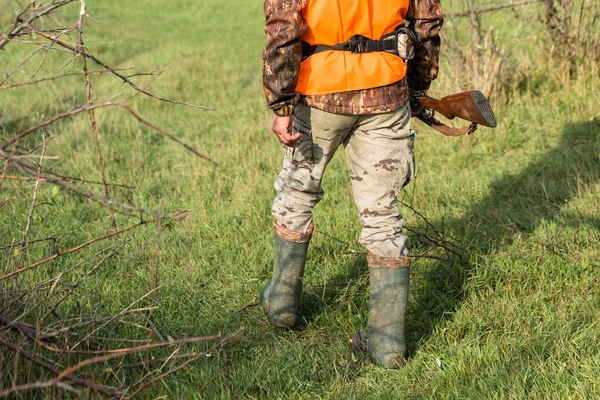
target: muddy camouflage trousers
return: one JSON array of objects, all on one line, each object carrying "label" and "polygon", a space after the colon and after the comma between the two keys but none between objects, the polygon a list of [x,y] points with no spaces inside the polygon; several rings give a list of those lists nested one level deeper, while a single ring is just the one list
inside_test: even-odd
[{"label": "muddy camouflage trousers", "polygon": [[397,197],[400,191],[415,175],[414,148],[414,136],[410,128],[410,108],[408,104],[397,110],[388,113],[368,115],[348,115],[328,113],[299,103],[294,112],[294,131],[303,135],[295,148],[285,146],[283,167],[275,182],[277,193],[272,209],[273,217],[282,225],[295,232],[305,233],[312,222],[312,209],[323,197],[322,181],[326,167],[340,145],[344,146],[346,152],[354,198],[359,214],[361,226],[360,242],[370,252],[383,257],[397,257],[408,254],[406,247],[407,237],[402,234],[403,219],[399,210]]}]

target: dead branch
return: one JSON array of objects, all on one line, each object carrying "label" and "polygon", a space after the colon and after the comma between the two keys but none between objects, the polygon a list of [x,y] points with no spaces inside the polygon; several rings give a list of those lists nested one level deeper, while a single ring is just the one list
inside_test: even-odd
[{"label": "dead branch", "polygon": [[[429,255],[425,254],[409,254],[408,257],[417,259],[421,258],[438,260],[439,261],[447,262],[451,261],[451,259],[446,257],[442,257]],[[341,254],[343,255],[367,255],[367,251],[350,251],[352,252],[347,252]],[[247,305],[244,309],[240,310],[241,311],[249,307],[260,304],[259,302]]]},{"label": "dead branch", "polygon": [[157,223],[157,229],[156,242],[151,258],[151,289],[156,290],[158,283],[158,260],[160,256],[160,250],[162,230],[162,225],[159,220]]},{"label": "dead branch", "polygon": [[2,344],[12,351],[53,374],[62,377],[54,381],[58,382],[63,379],[64,379],[74,384],[79,385],[114,398],[119,398],[123,395],[115,389],[99,385],[92,381],[80,378],[71,374],[64,374],[63,372],[52,365],[36,357],[20,346],[11,342],[6,338],[0,334],[0,343]]},{"label": "dead branch", "polygon": [[[43,172],[57,177],[64,181],[75,181],[92,184],[100,185],[104,184],[102,182],[92,181],[74,177],[70,177],[61,175],[50,171],[46,170]],[[3,178],[6,180],[30,181],[49,182],[44,178],[23,177],[8,175]],[[107,185],[115,187],[120,187],[130,189],[135,189],[135,186],[127,185],[123,184],[107,183]],[[0,246],[0,250],[2,249]]]},{"label": "dead branch", "polygon": [[[43,174],[39,174],[46,182],[54,184],[63,188],[74,192],[84,197],[112,206],[124,209],[129,211],[138,212],[154,216],[158,219],[179,219],[182,212],[178,213],[176,218],[171,215],[162,214],[152,210],[144,209],[116,201],[113,200],[106,196],[99,195],[83,190],[60,179],[48,176]],[[34,168],[26,164],[12,160],[12,165],[20,171],[27,174],[33,175],[36,173]],[[10,160],[10,155],[1,149],[0,150],[0,157]]]},{"label": "dead branch", "polygon": [[23,159],[28,159],[47,160],[57,160],[60,158],[56,156],[49,156],[41,155],[43,156],[38,155],[26,154],[24,155],[17,155],[13,156],[13,159],[18,159],[16,160]]},{"label": "dead branch", "polygon": [[[43,78],[36,80],[27,82],[23,82],[5,86],[2,86],[2,82],[0,82],[0,91],[22,87],[26,86],[35,85],[44,82],[52,81],[60,79],[67,77],[83,75],[87,73],[80,70],[80,72],[67,73],[59,75]],[[102,70],[96,70],[88,71],[87,74],[94,75],[98,75],[108,73],[112,71],[104,69]],[[131,68],[123,68],[117,70],[128,70]]]},{"label": "dead branch", "polygon": [[59,381],[85,366],[107,361],[111,359],[152,349],[179,345],[185,343],[196,343],[219,340],[219,346],[221,346],[239,335],[244,328],[240,328],[232,335],[225,337],[220,335],[214,336],[192,338],[182,339],[178,341],[173,341],[165,343],[158,343],[150,344],[133,348],[115,350],[105,355],[85,360],[67,369],[56,377],[56,381]]},{"label": "dead branch", "polygon": [[[63,333],[67,333],[71,330],[77,329],[102,322],[115,320],[117,317],[121,317],[129,315],[146,313],[158,310],[158,306],[152,306],[135,309],[130,309],[131,306],[117,314],[103,317],[89,317],[85,318],[79,317],[71,319],[65,319],[45,327],[49,330],[53,330],[56,335]],[[59,325],[64,325],[73,322],[77,322],[74,324],[66,327],[60,328]],[[91,338],[92,334],[87,336]]]},{"label": "dead branch", "polygon": [[[187,353],[185,354],[180,354],[175,356],[171,355],[167,357],[157,358],[141,361],[141,362],[125,364],[121,363],[115,366],[107,367],[113,371],[123,369],[133,369],[151,364],[164,363],[169,361],[173,362],[194,357],[196,357],[197,353]],[[143,381],[139,381],[138,384]]]},{"label": "dead branch", "polygon": [[104,323],[98,327],[93,330],[82,339],[81,338],[78,342],[71,346],[71,349],[74,349],[89,338],[90,336],[95,334],[107,325],[118,317],[120,317],[126,313],[135,305],[145,299],[153,295],[160,287],[156,287],[158,288],[151,290],[147,293],[132,303],[127,307],[119,313],[116,314],[110,318]]},{"label": "dead branch", "polygon": [[[57,237],[53,236],[52,237],[36,239],[34,240],[29,240],[28,243],[29,244],[37,243],[46,241],[55,240],[57,239],[55,238]],[[13,246],[13,244],[9,245],[0,246],[0,251],[12,248]],[[15,242],[14,245],[19,246],[21,246],[23,242]]]},{"label": "dead branch", "polygon": [[[92,133],[96,149],[96,155],[100,174],[104,189],[104,197],[110,200],[110,192],[106,176],[104,162],[99,142],[97,124],[94,109],[88,111]],[[86,12],[86,5],[85,0],[80,0],[80,8],[79,17],[77,25],[77,45],[76,49],[79,55],[86,49],[83,41],[83,23]],[[92,85],[89,77],[87,61],[87,57],[82,57],[83,72],[84,82],[86,90],[86,97],[87,105],[89,106],[93,105],[92,90]],[[117,231],[117,225],[113,208],[111,204],[107,202],[107,206],[113,227]]]},{"label": "dead branch", "polygon": [[16,321],[12,321],[0,315],[0,324],[11,330],[15,330],[28,337],[33,339],[36,338],[39,340],[45,340],[54,336],[55,335],[48,335],[40,334],[35,326]]},{"label": "dead branch", "polygon": [[[149,306],[137,309],[159,290],[157,267],[163,219],[181,219],[188,211],[164,214],[111,200],[112,186],[133,187],[108,183],[100,145],[96,109],[116,106],[123,109],[140,123],[172,140],[197,156],[215,165],[216,163],[173,135],[144,119],[126,103],[111,100],[95,104],[91,75],[112,74],[135,90],[133,97],[144,95],[162,102],[213,110],[212,108],[163,98],[150,93],[147,89],[163,71],[127,75],[105,63],[89,52],[84,42],[84,22],[86,15],[86,0],[79,0],[79,13],[76,22],[71,25],[59,22],[53,12],[75,0],[52,0],[51,4],[31,0],[15,17],[12,27],[0,39],[0,51],[12,40],[16,44],[33,44],[37,48],[0,81],[0,91],[38,84],[78,75],[82,76],[86,90],[85,105],[59,113],[30,127],[14,129],[9,138],[0,138],[4,143],[0,149],[0,160],[5,160],[0,180],[34,181],[33,195],[22,240],[0,249],[9,249],[4,275],[0,276],[2,287],[2,313],[8,313],[0,317],[0,346],[14,352],[14,365],[9,388],[3,385],[0,397],[10,396],[32,390],[59,389],[75,393],[81,397],[94,393],[102,397],[131,398],[168,376],[185,368],[193,362],[221,348],[239,334],[243,328],[229,336],[220,335],[166,341],[147,315],[145,321],[132,315],[157,310],[156,301]],[[152,255],[152,289],[120,312],[106,317],[85,316],[85,305],[78,304],[77,294],[86,289],[85,282],[103,266],[108,259],[117,255],[128,242],[114,243],[55,274],[52,270],[55,261],[63,256],[75,253],[95,243],[110,239],[149,223],[158,225],[157,242]],[[64,251],[57,249],[57,237],[29,240],[35,210],[38,205],[37,194],[40,181],[53,184],[108,207],[115,231],[104,236],[95,238]],[[44,169],[43,161],[52,158],[46,156],[47,140],[43,137],[41,154],[37,154],[38,146],[19,145],[21,140],[34,132],[81,113],[88,113],[101,178],[99,182],[64,176]],[[70,54],[63,68],[80,60],[82,70],[4,86],[7,81],[40,51],[43,55],[30,79],[34,78],[55,52]],[[124,391],[123,362],[113,367],[111,360],[140,354],[148,358],[142,364],[148,372]],[[15,281],[8,279],[51,262],[50,278],[25,288]],[[153,215],[154,219],[140,222],[118,231],[113,209],[127,212]],[[52,239],[54,246],[43,256],[24,268],[21,263],[32,244]],[[180,354],[183,346],[200,342],[213,342],[209,349],[200,353]],[[123,328],[135,331],[148,339],[106,337]],[[86,191],[69,181],[103,185],[103,195]],[[230,394],[233,395],[228,356],[224,353],[224,366]],[[37,382],[20,383],[22,377],[30,381],[33,365],[41,367]],[[153,353],[162,348],[171,348],[170,356],[156,359]],[[105,364],[104,373],[90,375],[90,365]],[[150,76],[149,82],[138,86],[130,79],[143,75]],[[42,17],[51,21],[55,26],[40,28],[38,22]],[[76,269],[94,259],[94,264],[88,270],[73,273]],[[120,383],[117,388],[103,385],[112,377]],[[150,343],[153,331],[157,333],[161,343]],[[64,308],[67,301],[77,303],[73,309]],[[39,160],[36,165],[26,162],[27,157]],[[19,368],[24,359],[29,361],[24,371]],[[56,379],[46,380],[47,372],[54,374]],[[91,62],[103,69],[91,70]],[[11,167],[20,173],[6,174]],[[13,342],[20,334],[23,343]],[[46,323],[54,315],[57,322]],[[35,326],[22,321],[35,320]],[[162,364],[147,367],[156,361]],[[59,315],[66,310],[71,314]],[[73,357],[79,362],[73,365]],[[99,376],[91,380],[87,376]]]},{"label": "dead branch", "polygon": [[30,59],[41,50],[45,47],[41,44],[40,47],[39,47],[21,61],[17,66],[12,72],[6,74],[4,78],[0,81],[0,90],[4,90],[2,89],[6,88],[1,86],[24,65]]},{"label": "dead branch", "polygon": [[[34,287],[28,290],[22,290],[20,296],[14,298],[14,299],[11,303],[0,310],[0,313],[4,313],[7,309],[8,310],[13,306],[18,303],[22,301],[22,299],[32,292],[34,292],[42,288],[47,285],[52,284],[52,286],[56,286],[57,282],[61,279],[61,277],[70,273],[79,268],[86,263],[92,259],[114,248],[114,245],[112,245],[107,248],[101,250],[85,258],[81,261],[60,274],[38,284]],[[52,240],[56,245],[56,237],[51,238],[36,240],[39,241]],[[30,244],[37,241],[29,241]],[[11,253],[12,251],[12,245],[11,247]],[[10,253],[9,256],[10,259]]]},{"label": "dead branch", "polygon": [[141,88],[126,76],[117,72],[116,70],[105,63],[92,54],[88,53],[83,50],[78,50],[76,46],[60,39],[58,37],[49,35],[31,26],[27,26],[33,34],[37,34],[75,53],[77,53],[84,57],[88,58],[104,68],[111,70],[112,74],[116,76],[135,90],[149,97],[159,101],[199,109],[203,109],[215,111],[215,108],[195,104],[190,102],[181,102],[155,95]]},{"label": "dead branch", "polygon": [[508,8],[513,8],[524,5],[537,3],[543,0],[523,0],[515,2],[512,1],[505,4],[483,8],[475,10],[471,10],[466,12],[446,13],[443,14],[444,18],[457,17],[465,17],[496,11]]},{"label": "dead branch", "polygon": [[10,145],[14,145],[18,144],[21,139],[35,131],[47,126],[51,125],[62,119],[76,115],[80,113],[100,108],[103,108],[118,105],[119,103],[112,101],[108,101],[103,103],[91,105],[87,105],[58,114],[49,119],[39,123],[23,131],[17,135],[14,139],[3,146],[5,148]]},{"label": "dead branch", "polygon": [[47,143],[45,134],[42,135],[43,144],[42,153],[40,159],[36,176],[35,186],[34,186],[31,205],[30,207],[25,230],[23,234],[22,244],[20,248],[20,252],[19,259],[17,263],[17,267],[19,268],[25,253],[24,249],[27,244],[28,236],[31,225],[32,224],[33,214],[36,206],[39,183],[39,176],[42,169]]},{"label": "dead branch", "polygon": [[[180,346],[184,344],[195,344],[203,342],[207,342],[224,339],[223,335],[215,335],[211,336],[196,337],[157,343],[152,343],[136,347],[110,350],[90,351],[64,350],[48,347],[48,348],[55,352],[66,354],[100,355],[100,356],[92,359],[86,360],[75,366],[71,367],[74,371],[86,365],[94,364],[105,361],[104,357],[108,356],[111,358],[138,353],[155,349],[167,347],[173,347]],[[241,332],[244,328],[241,328],[232,335],[225,337],[227,340],[231,340]]]},{"label": "dead branch", "polygon": [[69,391],[79,395],[82,395],[81,391],[63,382],[56,382],[54,380],[50,381],[40,382],[35,382],[27,384],[16,386],[4,391],[0,391],[0,398],[4,398],[17,393],[20,393],[36,389],[47,389],[53,387],[57,387],[61,389]]},{"label": "dead branch", "polygon": [[131,399],[141,392],[141,391],[172,374],[184,368],[191,363],[203,357],[221,347],[238,336],[242,332],[244,328],[240,328],[233,334],[227,337],[222,338],[219,343],[212,346],[212,348],[204,352],[200,353],[178,366],[145,383],[140,385],[132,394],[123,398],[128,400]]},{"label": "dead branch", "polygon": [[37,9],[34,9],[31,16],[27,20],[22,20],[23,15],[36,3],[32,2],[17,15],[14,21],[13,29],[0,39],[0,51],[4,48],[6,44],[16,37],[20,35],[22,31],[31,26],[33,22],[42,17],[49,14],[57,9],[75,1],[76,0],[65,0],[55,3],[38,12]]},{"label": "dead branch", "polygon": [[[156,220],[142,221],[136,224],[112,233],[106,235],[102,237],[93,239],[86,242],[75,247],[62,252],[58,252],[51,256],[25,267],[19,269],[10,273],[0,276],[0,281],[4,280],[28,270],[35,268],[43,264],[68,254],[73,253],[94,243],[108,239],[144,225],[150,223],[155,222]],[[175,213],[179,215],[172,215],[173,218],[177,218],[181,213]]]},{"label": "dead branch", "polygon": [[219,166],[216,162],[200,153],[192,147],[182,142],[173,135],[161,129],[156,126],[145,120],[134,111],[130,106],[125,103],[120,103],[116,104],[127,110],[132,116],[145,125],[162,134],[168,137],[172,140],[181,145],[199,157],[207,161],[216,166]]},{"label": "dead branch", "polygon": [[126,245],[131,241],[125,241],[115,248],[111,250],[111,252],[103,257],[88,271],[76,282],[70,287],[66,294],[65,294],[51,306],[45,314],[37,320],[42,321],[56,310],[60,304],[73,294],[76,289],[81,285],[81,283],[99,269],[102,264],[109,259],[114,256]]},{"label": "dead branch", "polygon": [[[18,134],[15,139],[2,146],[6,149],[10,145],[16,146],[22,138],[37,130],[49,125],[53,124],[59,120],[64,118],[71,117],[80,113],[101,108],[116,106],[123,108],[136,119],[143,124],[160,133],[166,136],[173,141],[179,144],[199,157],[211,163],[216,166],[218,165],[215,161],[197,151],[196,149],[191,146],[186,144],[178,139],[170,133],[154,125],[143,118],[133,110],[130,106],[123,102],[119,102],[110,100],[102,103],[84,106],[58,114],[53,117],[27,129]],[[9,160],[13,158],[16,153],[16,149],[14,149],[10,157],[3,157]]]}]

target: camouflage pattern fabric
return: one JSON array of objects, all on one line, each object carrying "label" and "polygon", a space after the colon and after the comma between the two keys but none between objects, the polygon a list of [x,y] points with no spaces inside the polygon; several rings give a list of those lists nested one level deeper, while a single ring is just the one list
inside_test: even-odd
[{"label": "camouflage pattern fabric", "polygon": [[302,97],[295,92],[302,51],[300,37],[307,29],[306,23],[301,14],[306,4],[306,0],[266,0],[264,5],[266,44],[263,54],[263,89],[269,108],[275,110],[287,105],[294,105],[301,102],[328,112],[358,115],[390,112],[405,105],[408,98],[407,87],[417,90],[427,90],[431,81],[437,77],[440,40],[438,35],[443,23],[441,0],[410,0],[406,21],[422,44],[416,51],[415,57],[408,62],[407,77],[401,81],[383,87],[324,95]]},{"label": "camouflage pattern fabric", "polygon": [[294,131],[303,134],[296,148],[286,146],[283,167],[275,182],[275,188],[278,193],[272,208],[273,217],[282,225],[293,231],[301,233],[307,232],[312,223],[312,209],[321,199],[324,193],[321,183],[327,166],[340,145],[344,146],[347,156],[353,193],[361,224],[360,242],[373,254],[383,257],[398,257],[408,254],[405,245],[408,238],[402,234],[403,219],[398,209],[397,197],[400,191],[415,175],[414,146],[414,135],[410,127],[410,108],[408,104],[392,112],[369,115],[347,115],[330,113],[298,103],[294,115]]}]

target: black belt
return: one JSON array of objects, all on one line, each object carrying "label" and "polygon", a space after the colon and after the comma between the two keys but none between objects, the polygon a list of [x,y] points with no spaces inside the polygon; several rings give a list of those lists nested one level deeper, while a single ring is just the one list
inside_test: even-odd
[{"label": "black belt", "polygon": [[353,54],[357,54],[378,51],[383,51],[392,53],[398,55],[397,40],[398,35],[402,34],[406,34],[414,46],[419,44],[413,32],[404,25],[400,25],[392,32],[385,35],[379,40],[374,40],[361,35],[354,35],[346,42],[338,44],[332,46],[319,44],[315,45],[311,45],[306,42],[302,41],[302,61],[313,55],[321,52],[333,50],[342,51],[349,51]]},{"label": "black belt", "polygon": [[353,54],[357,54],[376,51],[384,51],[395,52],[397,45],[395,41],[391,38],[384,40],[373,40],[361,35],[354,35],[346,42],[331,46],[325,45],[311,45],[306,42],[302,42],[302,61],[314,54],[330,50],[349,51]]}]

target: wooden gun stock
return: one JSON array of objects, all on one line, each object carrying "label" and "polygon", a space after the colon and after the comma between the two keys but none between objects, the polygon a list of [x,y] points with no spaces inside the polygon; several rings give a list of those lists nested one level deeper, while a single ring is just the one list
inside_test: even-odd
[{"label": "wooden gun stock", "polygon": [[[418,112],[417,118],[433,128],[448,136],[457,136],[474,132],[478,125],[494,128],[496,125],[496,121],[494,113],[485,96],[480,91],[475,90],[442,97],[441,101],[423,94],[416,94],[411,96],[410,100],[413,111]],[[472,123],[469,127],[461,128],[450,128],[434,118],[434,112],[438,112],[448,119],[453,119],[456,117],[469,121]]]}]

